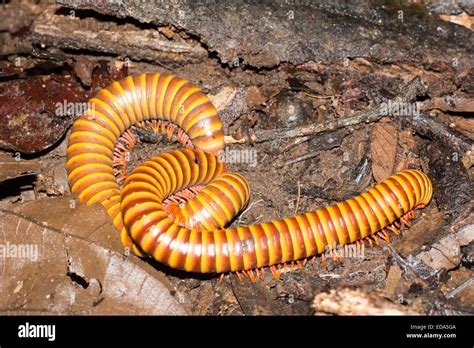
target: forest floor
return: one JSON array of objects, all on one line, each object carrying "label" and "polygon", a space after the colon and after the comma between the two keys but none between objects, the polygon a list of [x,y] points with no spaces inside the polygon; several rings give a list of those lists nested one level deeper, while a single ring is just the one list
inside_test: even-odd
[{"label": "forest floor", "polygon": [[[122,8],[114,2],[86,2],[60,1],[61,6],[46,2],[11,1],[0,6],[0,242],[0,314],[152,314],[247,315],[388,314],[430,314],[445,315],[474,314],[474,219],[472,208],[474,169],[474,66],[472,22],[474,10],[455,3],[445,8],[434,1],[421,4],[380,5],[379,9],[357,5],[287,5],[280,7],[247,5],[235,12],[229,4],[215,10],[202,3],[199,10],[173,6],[165,8]],[[268,271],[261,281],[239,280],[235,274],[226,275],[219,285],[219,275],[188,274],[126,253],[106,212],[100,205],[84,206],[70,192],[65,164],[68,132],[75,118],[79,117],[89,98],[115,80],[139,72],[171,73],[195,83],[207,93],[222,116],[227,142],[228,168],[245,176],[251,186],[251,204],[231,223],[232,227],[292,216],[353,197],[398,171],[409,168],[422,169],[432,180],[435,192],[432,201],[400,235],[355,257],[307,263],[274,279]],[[178,148],[178,144],[139,142],[131,157],[129,169],[166,150]]]}]

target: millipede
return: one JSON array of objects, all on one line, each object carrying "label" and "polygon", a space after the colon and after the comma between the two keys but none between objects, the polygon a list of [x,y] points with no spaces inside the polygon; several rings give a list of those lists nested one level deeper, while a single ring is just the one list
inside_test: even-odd
[{"label": "millipede", "polygon": [[[427,175],[420,171],[411,169],[402,171],[386,179],[366,192],[339,203],[288,218],[247,226],[232,228],[225,228],[248,204],[250,195],[249,185],[243,176],[228,171],[218,157],[225,147],[223,126],[217,111],[205,94],[190,82],[171,75],[154,73],[130,76],[113,83],[90,100],[90,108],[74,122],[69,138],[66,163],[71,191],[78,194],[80,201],[88,204],[99,203],[103,205],[121,234],[121,240],[125,247],[131,247],[139,256],[149,256],[166,265],[189,272],[220,273],[236,272],[240,280],[242,274],[253,281],[263,275],[267,266],[276,279],[288,265],[301,265],[320,254],[324,258],[324,252],[328,247],[330,252],[337,246],[364,248],[365,241],[379,243],[379,237],[390,242],[389,231],[397,234],[402,223],[410,227],[409,220],[415,218],[414,209],[426,207],[432,196],[432,184]],[[163,153],[138,166],[127,176],[127,156],[137,143],[134,131],[142,128],[166,135],[170,139],[177,133],[177,139],[184,149]]]}]

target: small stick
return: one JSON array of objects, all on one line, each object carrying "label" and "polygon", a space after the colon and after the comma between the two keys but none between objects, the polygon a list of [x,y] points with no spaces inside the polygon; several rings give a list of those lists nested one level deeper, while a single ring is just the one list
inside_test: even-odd
[{"label": "small stick", "polygon": [[310,153],[287,161],[282,165],[279,167],[283,167],[283,165],[290,165],[299,162],[316,157],[316,155],[317,157],[320,153],[319,149],[318,151]]}]

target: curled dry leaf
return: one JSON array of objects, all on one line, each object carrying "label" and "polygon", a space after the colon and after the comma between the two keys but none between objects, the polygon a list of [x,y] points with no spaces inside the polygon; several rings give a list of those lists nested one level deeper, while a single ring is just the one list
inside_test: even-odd
[{"label": "curled dry leaf", "polygon": [[0,252],[4,254],[0,259],[0,312],[6,314],[80,314],[179,315],[186,314],[185,310],[171,294],[162,276],[152,267],[133,256],[127,257],[120,242],[116,231],[104,209],[100,206],[86,206],[66,198],[55,198],[26,203],[7,210],[0,210]]},{"label": "curled dry leaf", "polygon": [[388,119],[382,119],[375,124],[372,129],[371,153],[372,159],[372,170],[375,181],[379,182],[384,180],[392,174],[394,169],[397,149],[397,127]]}]

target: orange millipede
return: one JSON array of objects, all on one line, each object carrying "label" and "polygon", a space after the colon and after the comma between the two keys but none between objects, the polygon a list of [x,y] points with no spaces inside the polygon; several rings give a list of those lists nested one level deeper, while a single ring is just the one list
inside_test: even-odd
[{"label": "orange millipede", "polygon": [[[237,173],[229,173],[217,157],[224,150],[224,135],[221,121],[215,108],[201,90],[187,81],[170,75],[141,74],[125,78],[100,91],[90,102],[91,108],[74,122],[69,139],[67,154],[68,177],[72,192],[79,194],[79,200],[88,204],[100,203],[106,208],[121,236],[123,244],[134,249],[138,253],[152,256],[157,260],[172,267],[190,272],[215,273],[240,272],[254,280],[253,269],[259,275],[266,265],[277,278],[280,273],[282,264],[303,260],[323,253],[328,246],[331,250],[338,245],[378,241],[377,236],[389,241],[387,230],[398,233],[398,220],[408,225],[408,220],[414,217],[413,209],[425,207],[432,197],[432,184],[425,174],[416,170],[404,170],[378,184],[367,192],[337,204],[289,218],[244,227],[224,228],[248,203],[250,194],[247,180]],[[125,178],[126,156],[136,143],[132,127],[150,128],[154,131],[167,134],[169,139],[178,128],[178,140],[186,149],[161,154],[135,168],[129,176]]]}]

